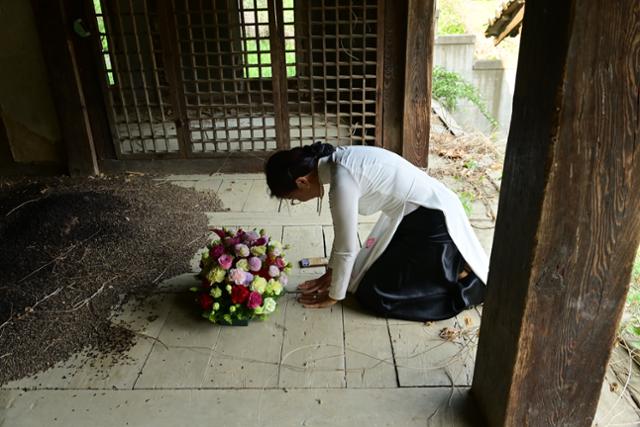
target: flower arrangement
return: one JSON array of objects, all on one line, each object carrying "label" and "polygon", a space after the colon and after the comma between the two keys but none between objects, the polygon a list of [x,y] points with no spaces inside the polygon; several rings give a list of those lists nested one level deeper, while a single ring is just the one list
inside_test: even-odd
[{"label": "flower arrangement", "polygon": [[283,250],[287,248],[278,241],[270,239],[262,229],[259,233],[255,230],[247,231],[240,229],[236,230],[224,228],[211,230],[218,236],[209,243],[202,254],[200,264],[201,270],[196,276],[201,282],[201,287],[191,288],[197,295],[196,300],[203,312],[202,316],[215,324],[248,324],[249,320],[258,319],[263,320],[276,310],[277,300],[283,293],[288,281],[288,275],[292,267],[286,260]]}]

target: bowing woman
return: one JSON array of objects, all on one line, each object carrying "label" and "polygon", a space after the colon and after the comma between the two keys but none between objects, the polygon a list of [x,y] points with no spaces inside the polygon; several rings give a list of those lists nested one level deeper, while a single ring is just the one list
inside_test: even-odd
[{"label": "bowing woman", "polygon": [[[381,148],[365,146],[335,147],[317,142],[311,145],[274,153],[268,160],[265,167],[266,180],[272,196],[304,202],[324,195],[324,185],[329,184],[329,201],[335,236],[326,274],[299,285],[299,302],[310,308],[328,307],[345,298],[347,292],[353,293],[362,306],[380,316],[417,321],[438,320],[452,317],[465,309],[483,303],[488,269],[488,259],[471,227],[462,205],[457,196],[440,182],[395,153]],[[359,247],[357,231],[358,214],[368,215],[381,212],[380,217],[363,246]]]}]

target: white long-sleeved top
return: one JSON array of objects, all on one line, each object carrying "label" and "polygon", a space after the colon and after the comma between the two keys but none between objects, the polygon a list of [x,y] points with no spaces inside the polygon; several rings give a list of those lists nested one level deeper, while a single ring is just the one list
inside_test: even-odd
[{"label": "white long-sleeved top", "polygon": [[[469,222],[463,207],[457,196],[442,184],[397,154],[381,148],[364,146],[337,147],[332,155],[319,159],[318,172],[321,184],[330,184],[329,198],[335,236],[328,267],[332,269],[332,279],[329,296],[337,301],[345,298],[347,291],[354,292],[366,272],[388,245],[403,217],[421,206],[442,211],[450,236],[467,263],[485,284],[488,273],[488,259]],[[380,211],[381,215],[367,239],[367,244],[359,248],[357,233],[358,214],[369,215]]]}]

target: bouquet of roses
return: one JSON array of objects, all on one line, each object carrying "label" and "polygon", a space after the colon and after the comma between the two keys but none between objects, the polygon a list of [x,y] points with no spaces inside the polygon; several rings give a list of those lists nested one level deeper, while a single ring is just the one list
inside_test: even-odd
[{"label": "bouquet of roses", "polygon": [[197,293],[197,302],[203,311],[202,316],[217,324],[247,324],[249,320],[256,319],[264,320],[275,311],[277,305],[276,301],[283,293],[288,280],[287,275],[291,269],[291,264],[286,261],[282,244],[278,241],[270,239],[263,230],[255,231],[236,230],[224,228],[211,230],[218,236],[209,243],[202,254],[200,264],[201,270],[197,275],[202,287],[190,289]]}]

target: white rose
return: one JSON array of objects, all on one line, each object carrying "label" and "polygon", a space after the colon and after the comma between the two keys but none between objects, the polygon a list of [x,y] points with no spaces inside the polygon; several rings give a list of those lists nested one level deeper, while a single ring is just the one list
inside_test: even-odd
[{"label": "white rose", "polygon": [[276,308],[276,301],[272,298],[268,298],[270,297],[264,299],[263,306],[264,312],[268,314],[274,312]]}]

